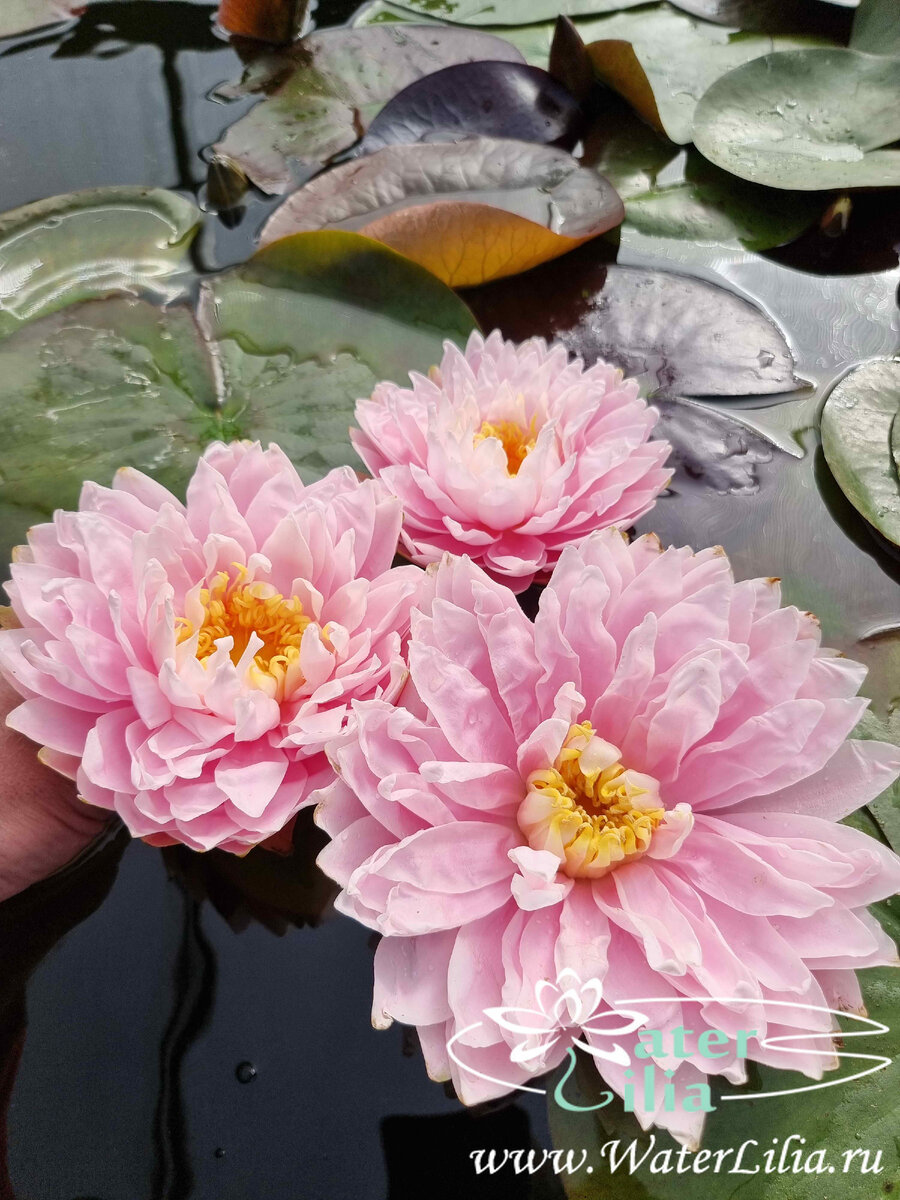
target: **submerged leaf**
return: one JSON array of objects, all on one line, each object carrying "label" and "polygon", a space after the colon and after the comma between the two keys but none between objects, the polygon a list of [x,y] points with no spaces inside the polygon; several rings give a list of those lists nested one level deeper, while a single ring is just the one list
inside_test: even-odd
[{"label": "submerged leaf", "polygon": [[572,147],[578,139],[584,115],[575,98],[546,72],[524,64],[508,62],[483,62],[455,65],[429,75],[399,92],[376,116],[362,142],[362,153],[370,153],[389,145],[456,140],[477,135]]},{"label": "submerged leaf", "polygon": [[189,246],[200,226],[200,212],[193,203],[170,191],[139,187],[118,187],[77,192],[40,201],[0,215],[0,337],[16,328],[23,322],[49,313],[74,302],[119,291],[154,291],[166,300],[182,289],[178,276],[187,266]]},{"label": "submerged leaf", "polygon": [[821,433],[823,450],[830,469],[841,491],[867,521],[892,542],[900,545],[900,486],[892,443],[896,454],[897,435],[894,429],[895,419],[900,407],[900,358],[874,360],[853,370],[838,383],[826,401],[821,418]]},{"label": "submerged leaf", "polygon": [[733,292],[688,275],[606,264],[593,244],[564,259],[546,265],[515,281],[495,283],[465,294],[483,328],[497,327],[516,341],[535,335],[558,340],[590,364],[600,357],[621,367],[626,373],[641,376],[650,393],[729,396],[785,393],[803,386],[793,373],[793,358],[784,336],[764,313]]},{"label": "submerged leaf", "polygon": [[229,96],[263,94],[261,102],[229,129],[214,151],[238,162],[259,187],[270,193],[283,193],[300,177],[355,143],[387,101],[415,80],[453,64],[484,60],[521,61],[521,54],[508,43],[485,33],[436,25],[416,26],[392,24],[358,29],[332,29],[310,35],[286,51],[266,55],[252,62],[240,84],[222,92]]},{"label": "submerged leaf", "polygon": [[758,34],[733,35],[733,31],[701,21],[673,9],[666,3],[632,12],[623,12],[594,23],[588,48],[597,75],[625,98],[645,120],[678,144],[692,141],[692,124],[696,103],[719,77],[790,42]]},{"label": "submerged leaf", "polygon": [[852,50],[815,48],[771,54],[741,67],[715,82],[697,106],[694,122],[694,144],[710,161],[742,178],[778,188],[812,190],[900,185],[900,150],[880,149],[900,138],[900,59],[860,53]]},{"label": "submerged leaf", "polygon": [[622,203],[607,181],[560,149],[507,140],[475,138],[459,143],[389,147],[363,159],[334,168],[289,197],[262,229],[264,243],[296,231],[338,227],[362,231],[393,247],[454,286],[467,286],[517,273],[562,254],[621,222]]}]

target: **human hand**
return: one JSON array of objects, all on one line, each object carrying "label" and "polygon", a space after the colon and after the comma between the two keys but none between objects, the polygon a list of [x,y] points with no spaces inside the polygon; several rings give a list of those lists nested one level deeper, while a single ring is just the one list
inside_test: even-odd
[{"label": "human hand", "polygon": [[89,806],[78,799],[74,783],[42,764],[32,742],[6,726],[6,716],[22,699],[4,680],[0,679],[0,902],[59,870],[80,854],[102,830],[111,817],[107,811]]}]

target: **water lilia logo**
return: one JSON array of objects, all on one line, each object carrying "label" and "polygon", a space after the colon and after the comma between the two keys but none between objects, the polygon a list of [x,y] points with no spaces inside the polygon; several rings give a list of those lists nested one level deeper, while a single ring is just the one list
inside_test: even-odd
[{"label": "water lilia logo", "polygon": [[535,995],[539,1007],[532,1009],[517,1007],[493,1007],[485,1010],[485,1015],[506,1031],[522,1038],[511,1048],[510,1061],[522,1065],[541,1059],[564,1037],[570,1038],[570,1045],[580,1047],[597,1059],[629,1067],[632,1058],[620,1044],[615,1043],[608,1049],[592,1044],[581,1037],[570,1037],[573,1029],[596,1038],[610,1038],[632,1034],[646,1024],[648,1016],[635,1010],[600,1010],[603,994],[601,981],[595,978],[583,982],[574,970],[567,968],[560,973],[556,982],[544,979],[536,986]]}]

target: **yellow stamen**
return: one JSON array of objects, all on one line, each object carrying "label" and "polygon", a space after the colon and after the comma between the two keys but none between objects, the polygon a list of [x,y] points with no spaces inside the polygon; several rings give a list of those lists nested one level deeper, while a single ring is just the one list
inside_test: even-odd
[{"label": "yellow stamen", "polygon": [[[227,637],[234,639],[229,657],[238,666],[254,634],[263,642],[255,651],[247,679],[280,701],[303,680],[299,665],[301,639],[305,629],[313,622],[304,612],[301,600],[296,595],[286,598],[264,581],[244,582],[246,568],[236,563],[236,576],[224,571],[218,572],[208,587],[199,592],[199,603],[203,610],[203,619],[198,628],[187,616],[177,619],[177,643],[181,644],[197,634],[196,658],[203,664],[215,653],[217,640]],[[321,635],[327,646],[327,635],[323,629]]]},{"label": "yellow stamen", "polygon": [[666,812],[660,803],[658,785],[652,777],[623,767],[618,749],[595,735],[590,721],[571,727],[554,766],[533,772],[528,778],[528,792],[518,811],[518,823],[534,849],[549,849],[560,857],[562,871],[572,877],[598,877],[605,874],[618,863],[643,853],[649,846],[654,830],[662,823]]},{"label": "yellow stamen", "polygon": [[517,474],[525,458],[535,446],[538,432],[536,418],[533,417],[527,429],[512,421],[499,421],[495,425],[485,420],[473,439],[476,445],[487,438],[493,437],[500,441],[507,459],[507,472],[511,475]]}]

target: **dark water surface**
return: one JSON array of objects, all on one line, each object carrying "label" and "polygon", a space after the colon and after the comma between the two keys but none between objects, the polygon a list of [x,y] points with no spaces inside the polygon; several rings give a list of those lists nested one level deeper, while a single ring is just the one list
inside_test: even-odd
[{"label": "dark water surface", "polygon": [[[470,1114],[427,1077],[414,1041],[399,1027],[377,1034],[370,1026],[372,948],[368,931],[329,912],[330,888],[312,866],[318,836],[304,819],[294,860],[163,854],[119,836],[78,867],[0,908],[0,1146],[4,1105],[8,1104],[8,1181],[0,1158],[0,1200],[421,1200],[559,1197],[554,1181],[475,1180],[467,1154],[473,1148],[547,1142],[541,1103],[523,1100]],[[830,484],[813,429],[820,398],[851,363],[900,347],[896,257],[890,208],[876,198],[863,202],[857,252],[810,234],[800,247],[765,258],[723,248],[624,239],[619,259],[714,277],[762,303],[785,330],[810,389],[789,403],[743,415],[764,425],[780,443],[758,441],[750,430],[717,446],[714,427],[688,431],[674,490],[647,523],[669,541],[725,544],[742,573],[782,574],[792,600],[819,611],[831,641],[884,666],[872,688],[886,707],[892,696],[900,568]],[[238,56],[210,27],[211,6],[179,0],[94,3],[80,21],[0,44],[0,210],[77,188],[126,183],[155,184],[201,195],[206,173],[202,153],[247,106],[210,100],[213,88],[240,75]],[[196,252],[207,268],[243,259],[272,202],[251,194],[236,228],[211,220]],[[321,5],[319,24],[344,21],[353,5]],[[514,285],[527,298],[528,277]],[[673,437],[679,417],[666,414]]]}]

